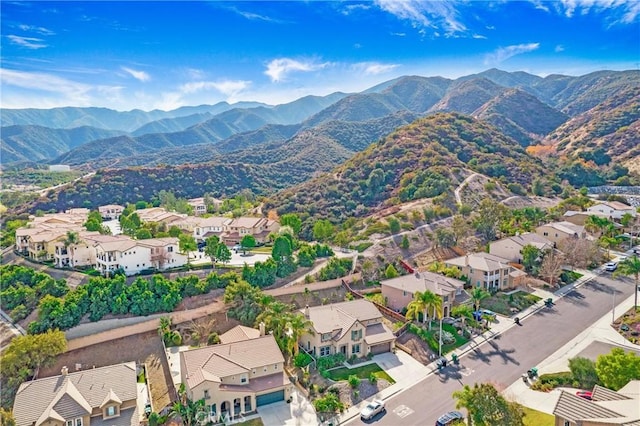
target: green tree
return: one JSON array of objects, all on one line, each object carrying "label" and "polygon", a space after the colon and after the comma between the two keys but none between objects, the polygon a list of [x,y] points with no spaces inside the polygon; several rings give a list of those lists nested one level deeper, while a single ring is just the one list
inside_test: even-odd
[{"label": "green tree", "polygon": [[284,333],[286,337],[286,342],[285,349],[287,353],[291,354],[291,357],[295,357],[299,352],[299,347],[298,343],[301,337],[305,334],[314,334],[313,327],[313,323],[300,313],[290,313],[285,316],[285,326]]},{"label": "green tree", "polygon": [[187,255],[187,264],[190,265],[190,252],[197,250],[197,244],[195,238],[190,234],[181,234],[178,238],[179,248],[181,253]]},{"label": "green tree", "polygon": [[454,246],[456,242],[456,237],[452,230],[445,228],[438,228],[435,233],[436,242],[439,247],[449,248]]},{"label": "green tree", "polygon": [[329,221],[325,219],[322,219],[315,222],[313,228],[313,237],[318,241],[323,242],[330,238],[333,234],[335,230],[334,225]]},{"label": "green tree", "polygon": [[182,233],[182,231],[178,226],[174,225],[173,225],[169,228],[168,232],[169,236],[174,238],[178,238]]},{"label": "green tree", "polygon": [[338,412],[342,412],[344,409],[344,404],[340,400],[338,396],[332,392],[327,392],[324,397],[317,398],[313,401],[314,407],[319,414],[325,413],[326,414],[334,414]]},{"label": "green tree", "polygon": [[574,379],[580,383],[580,387],[584,389],[592,389],[599,381],[595,362],[588,358],[582,357],[577,357],[569,359],[569,368]]},{"label": "green tree", "polygon": [[243,250],[243,253],[246,254],[246,249],[250,250],[256,247],[257,242],[256,241],[255,237],[252,235],[245,235],[241,240],[240,244]]},{"label": "green tree", "polygon": [[627,384],[631,380],[636,380],[640,379],[640,356],[636,355],[633,351],[626,352],[621,348],[614,347],[609,354],[603,355],[599,355],[596,361],[596,371],[599,379],[605,387],[614,390],[618,390]]},{"label": "green tree", "polygon": [[465,385],[462,390],[456,391],[452,395],[456,402],[456,409],[466,408],[468,414],[469,425],[478,426],[523,426],[524,412],[518,404],[507,401],[497,390],[493,385],[486,383],[476,383],[472,389],[469,385]]},{"label": "green tree", "polygon": [[473,222],[473,226],[480,234],[485,241],[491,241],[495,240],[498,227],[499,224],[506,213],[507,209],[505,206],[491,199],[487,198],[482,200],[477,209]]},{"label": "green tree", "polygon": [[533,179],[531,191],[534,195],[539,196],[544,196],[545,194],[545,186],[543,180],[539,178]]},{"label": "green tree", "polygon": [[16,426],[16,423],[12,413],[9,409],[5,410],[4,408],[0,408],[0,425],[3,426]]},{"label": "green tree", "polygon": [[[413,300],[408,304],[406,317],[409,319],[417,319],[419,313],[423,313],[423,323],[429,317],[428,312],[432,311],[433,315],[430,317],[433,319],[441,319],[443,312],[443,301],[441,297],[430,291],[427,290],[423,292],[415,291]],[[431,321],[429,321],[429,329],[431,329]]]},{"label": "green tree", "polygon": [[307,267],[311,267],[317,257],[316,251],[313,247],[308,244],[303,244],[300,248],[297,254],[297,258],[299,266]]},{"label": "green tree", "polygon": [[459,214],[454,216],[451,227],[451,231],[453,232],[455,239],[455,244],[457,244],[464,239],[469,235],[470,227],[467,221],[463,215]]},{"label": "green tree", "polygon": [[217,260],[218,247],[221,243],[220,239],[216,234],[205,239],[205,243],[204,252],[206,256],[210,257],[213,268]]},{"label": "green tree", "polygon": [[474,310],[477,311],[479,310],[481,301],[489,297],[490,297],[490,295],[486,290],[481,287],[475,287],[471,290],[470,295],[470,297],[472,301],[474,306]]},{"label": "green tree", "polygon": [[273,259],[277,262],[281,262],[285,260],[291,256],[293,252],[293,250],[289,239],[284,236],[279,236],[275,239],[272,250],[272,255]]},{"label": "green tree", "polygon": [[175,401],[172,407],[170,417],[177,416],[181,418],[183,426],[194,426],[200,424],[198,412],[199,413],[205,410],[205,400],[201,399],[196,401],[189,399],[186,392],[185,386],[182,382],[178,390],[178,401]]},{"label": "green tree", "polygon": [[394,268],[393,264],[389,264],[385,271],[385,277],[388,279],[394,278],[399,276],[399,274],[395,267]]},{"label": "green tree", "polygon": [[526,272],[531,274],[536,266],[537,266],[540,255],[540,249],[532,245],[528,244],[523,247],[522,252],[522,262]]},{"label": "green tree", "polygon": [[632,256],[634,257],[629,257],[618,264],[617,270],[613,273],[616,277],[620,275],[632,276],[634,279],[634,286],[636,291],[634,291],[634,308],[638,308],[638,293],[640,290],[639,286],[640,266],[640,259],[636,256]]},{"label": "green tree", "polygon": [[219,261],[223,263],[223,265],[231,261],[232,256],[231,252],[228,247],[224,244],[218,244],[216,250],[216,254],[215,258]]},{"label": "green tree", "polygon": [[224,303],[231,306],[228,312],[229,316],[238,320],[248,326],[254,325],[257,317],[261,311],[260,300],[263,295],[259,288],[253,286],[243,280],[229,283],[225,289],[224,299]]},{"label": "green tree", "polygon": [[339,247],[345,248],[348,244],[350,239],[347,231],[340,231],[335,235],[334,239],[334,243]]},{"label": "green tree", "polygon": [[387,220],[389,227],[390,233],[393,235],[398,234],[401,230],[401,226],[400,222],[397,218],[393,217],[391,217]]},{"label": "green tree", "polygon": [[302,227],[302,222],[300,218],[297,214],[293,213],[288,213],[290,214],[285,214],[281,216],[279,221],[282,226],[287,226],[291,227],[295,235],[299,234]]},{"label": "green tree", "polygon": [[402,242],[401,240],[400,247],[403,249],[408,249],[410,245],[409,240],[406,234],[404,236],[403,234]]}]

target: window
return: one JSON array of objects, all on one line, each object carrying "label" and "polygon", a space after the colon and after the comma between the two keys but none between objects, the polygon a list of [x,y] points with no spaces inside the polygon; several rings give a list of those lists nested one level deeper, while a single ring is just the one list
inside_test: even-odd
[{"label": "window", "polygon": [[278,369],[278,365],[276,363],[274,366],[274,370],[277,370]]},{"label": "window", "polygon": [[[168,252],[173,252],[173,247],[171,246],[168,247]],[[212,407],[214,407],[213,405]]]},{"label": "window", "polygon": [[216,413],[216,408],[217,408],[215,403],[210,406],[210,413],[213,415],[217,414]]},{"label": "window", "polygon": [[570,421],[566,420],[564,422],[564,426],[571,426]]},{"label": "window", "polygon": [[73,426],[73,422],[74,424],[73,420],[70,420],[66,422],[66,426]]},{"label": "window", "polygon": [[323,335],[322,333],[321,341],[327,341],[331,339],[331,333],[324,333]]},{"label": "window", "polygon": [[110,417],[116,415],[116,407],[114,406],[109,406],[106,411],[106,415]]},{"label": "window", "polygon": [[209,399],[209,397],[210,399],[209,390],[204,390],[204,399]]},{"label": "window", "polygon": [[82,426],[83,424],[82,418],[76,418],[75,422],[76,426]]},{"label": "window", "polygon": [[356,344],[352,345],[352,354],[359,354],[360,352],[360,344]]},{"label": "window", "polygon": [[242,376],[240,381],[241,383],[245,383],[247,382],[247,378],[246,376]]},{"label": "window", "polygon": [[406,297],[407,296],[407,292],[403,290],[403,297]]},{"label": "window", "polygon": [[361,339],[362,337],[362,329],[358,330],[352,330],[351,333],[351,337],[352,341],[356,341]]},{"label": "window", "polygon": [[324,347],[320,347],[320,356],[326,356],[330,355],[330,346],[322,346]]}]

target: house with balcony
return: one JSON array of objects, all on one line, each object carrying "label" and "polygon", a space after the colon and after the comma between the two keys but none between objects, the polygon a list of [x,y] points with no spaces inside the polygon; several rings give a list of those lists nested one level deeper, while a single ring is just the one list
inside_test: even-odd
[{"label": "house with balcony", "polygon": [[135,361],[109,366],[73,372],[69,372],[67,368],[63,367],[61,375],[29,381],[21,384],[17,391],[13,407],[13,414],[17,426],[138,426],[144,418],[144,406],[149,400],[148,395],[138,393],[137,373]]},{"label": "house with balcony", "polygon": [[288,399],[293,391],[293,386],[284,369],[284,358],[273,336],[262,331],[258,337],[250,336],[243,340],[241,331],[234,333],[230,343],[214,345],[180,352],[180,376],[188,397],[195,401],[203,399],[208,419],[214,423],[231,421],[244,414],[258,412],[262,406]]},{"label": "house with balcony", "polygon": [[525,246],[530,245],[541,251],[552,249],[554,246],[553,242],[543,236],[533,233],[524,233],[489,243],[489,253],[500,257],[514,263],[521,264],[523,260],[522,251]]},{"label": "house with balcony", "polygon": [[223,242],[227,245],[239,244],[242,239],[245,235],[252,235],[258,243],[262,243],[266,242],[268,235],[273,232],[277,232],[280,227],[279,222],[265,218],[257,217],[240,217],[232,219],[229,223],[225,224],[225,231],[221,236]]},{"label": "house with balcony", "polygon": [[228,225],[232,222],[231,218],[215,216],[204,218],[198,218],[193,229],[193,235],[196,241],[203,241],[212,236],[216,236],[221,237],[227,228]]},{"label": "house with balcony", "polygon": [[466,255],[447,260],[444,262],[447,267],[457,267],[461,274],[467,277],[469,284],[475,287],[481,287],[488,291],[494,292],[514,287],[516,287],[526,275],[526,273],[509,264],[509,260],[503,258],[489,253],[479,252],[481,253],[470,253]]},{"label": "house with balcony", "polygon": [[98,207],[98,210],[101,216],[105,220],[119,220],[120,216],[121,216],[123,211],[124,211],[124,207],[119,205],[115,205],[106,205]]},{"label": "house with balcony", "polygon": [[300,347],[315,357],[321,357],[341,353],[348,358],[352,356],[359,357],[392,351],[395,344],[395,336],[383,322],[383,316],[373,303],[365,299],[351,301],[311,307],[306,307],[300,311],[312,324],[313,334],[305,333],[299,340]]},{"label": "house with balcony", "polygon": [[186,255],[179,253],[178,239],[169,237],[152,239],[136,240],[123,236],[118,236],[117,240],[102,241],[95,244],[96,256],[96,269],[103,275],[110,275],[121,269],[127,276],[134,275],[146,270],[156,270],[161,271],[172,268],[183,266],[187,263]]},{"label": "house with balcony", "polygon": [[560,222],[553,222],[536,227],[535,233],[544,237],[553,242],[555,248],[560,241],[569,238],[586,238],[587,236],[584,226],[577,225],[567,221]]},{"label": "house with balcony", "polygon": [[587,208],[587,212],[591,213],[595,213],[604,215],[611,220],[619,221],[625,214],[628,214],[635,218],[637,216],[637,212],[635,208],[624,203],[617,201],[609,201],[605,202],[600,202],[592,206]]},{"label": "house with balcony", "polygon": [[450,316],[451,310],[453,306],[460,303],[469,297],[464,290],[464,282],[457,279],[426,271],[424,272],[417,272],[387,280],[381,281],[381,292],[386,301],[388,307],[396,311],[400,311],[408,305],[413,299],[416,292],[422,292],[429,291],[441,297],[444,317]]},{"label": "house with balcony", "polygon": [[595,384],[590,401],[586,399],[569,392],[561,391],[553,411],[555,418],[555,426],[587,426],[640,425],[640,380],[633,380],[616,392]]}]

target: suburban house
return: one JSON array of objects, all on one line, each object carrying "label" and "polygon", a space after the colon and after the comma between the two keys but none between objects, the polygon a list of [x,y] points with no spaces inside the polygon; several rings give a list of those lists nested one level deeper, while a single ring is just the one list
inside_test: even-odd
[{"label": "suburban house", "polygon": [[260,407],[274,402],[283,401],[291,396],[293,387],[284,369],[284,358],[273,336],[269,334],[265,335],[263,329],[256,338],[254,333],[244,339],[240,336],[244,332],[232,329],[226,334],[225,341],[231,332],[233,336],[230,343],[214,345],[180,352],[180,375],[188,397],[195,401],[204,399],[207,413],[213,422],[233,420],[239,415],[258,411]]},{"label": "suburban house", "polygon": [[618,201],[609,201],[607,202],[601,202],[592,206],[588,208],[587,207],[587,211],[593,213],[600,213],[606,215],[607,218],[614,220],[620,220],[625,214],[629,214],[635,218],[637,214],[637,210],[633,207]]},{"label": "suburban house", "polygon": [[214,235],[220,237],[225,230],[227,225],[232,221],[232,219],[218,216],[214,216],[206,218],[196,218],[197,220],[192,230],[194,238],[198,241],[202,241]]},{"label": "suburban house", "polygon": [[542,251],[554,248],[553,242],[543,236],[533,233],[524,233],[489,243],[489,253],[498,256],[507,260],[510,262],[521,264],[523,259],[522,256],[522,251],[525,246],[530,245]]},{"label": "suburban house", "polygon": [[526,273],[516,268],[509,264],[509,260],[489,253],[480,252],[482,253],[473,253],[447,260],[443,263],[449,267],[456,267],[460,270],[461,274],[467,277],[469,283],[473,286],[481,287],[489,291],[498,291],[517,286]]},{"label": "suburban house", "polygon": [[565,221],[561,222],[554,222],[543,225],[537,227],[535,232],[551,241],[556,245],[561,241],[567,238],[586,238],[586,234],[584,226],[576,225],[570,222]]},{"label": "suburban house", "polygon": [[591,216],[596,216],[601,218],[608,219],[609,217],[605,214],[599,212],[577,211],[569,210],[564,213],[563,217],[563,221],[569,222],[580,226],[584,226],[587,220]]},{"label": "suburban house", "polygon": [[300,311],[312,324],[314,334],[305,333],[299,340],[299,345],[307,352],[315,356],[326,356],[338,353],[342,353],[348,358],[352,356],[363,357],[369,354],[377,354],[391,351],[394,347],[395,337],[383,322],[382,315],[373,303],[365,299],[312,307],[306,307]]},{"label": "suburban house", "polygon": [[278,231],[280,227],[279,223],[276,221],[258,217],[240,217],[232,219],[229,223],[225,224],[225,231],[222,235],[222,240],[228,245],[239,244],[242,239],[245,235],[252,235],[258,243],[264,243],[270,233]]},{"label": "suburban house", "polygon": [[224,333],[219,336],[220,342],[223,344],[233,343],[235,342],[248,340],[257,338],[261,336],[265,335],[264,323],[260,323],[260,330],[240,325],[236,326]]},{"label": "suburban house", "polygon": [[60,375],[21,383],[16,395],[13,408],[13,413],[17,426],[138,426],[144,416],[144,407],[149,401],[148,395],[140,395],[138,391],[136,366],[135,361],[98,368],[71,372],[64,366]]},{"label": "suburban house", "polygon": [[[205,197],[197,197],[199,198],[194,198],[187,200],[188,204],[192,206],[194,210],[194,214],[197,216],[207,213],[207,206],[205,202]],[[222,205],[222,201],[218,199],[214,198],[210,198],[209,200],[212,205],[217,209]]]},{"label": "suburban house", "polygon": [[601,426],[624,425],[640,425],[640,380],[632,380],[619,390],[615,391],[596,385],[592,392],[592,401],[562,390],[553,412],[556,426]]},{"label": "suburban house", "polygon": [[124,211],[124,207],[119,205],[106,205],[98,207],[98,211],[104,220],[118,220]]},{"label": "suburban house", "polygon": [[[430,272],[418,272],[402,276],[387,280],[381,282],[381,290],[389,308],[399,311],[406,307],[413,299],[415,293],[429,291],[441,297],[444,317],[450,316],[451,310],[454,305],[465,299],[464,282],[457,279]],[[430,317],[433,314],[427,313]]]},{"label": "suburban house", "polygon": [[178,238],[171,237],[139,240],[135,240],[125,236],[121,236],[115,240],[99,242],[95,245],[96,257],[96,268],[102,275],[109,275],[118,270],[123,270],[127,276],[136,274],[146,270],[156,270],[160,271],[185,265],[187,261],[186,255],[179,253]]}]

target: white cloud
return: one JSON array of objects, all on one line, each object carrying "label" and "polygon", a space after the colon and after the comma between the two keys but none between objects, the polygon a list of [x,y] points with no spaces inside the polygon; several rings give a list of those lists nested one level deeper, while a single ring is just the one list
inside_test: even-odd
[{"label": "white cloud", "polygon": [[400,66],[397,64],[384,64],[376,62],[360,62],[362,63],[357,63],[352,66],[356,70],[361,72],[367,75],[373,75],[384,74]]},{"label": "white cloud", "polygon": [[267,69],[264,73],[270,77],[273,82],[280,82],[286,79],[286,76],[292,72],[307,72],[319,70],[327,66],[327,63],[317,63],[313,61],[301,61],[288,58],[279,58],[273,60],[267,64]]},{"label": "white cloud", "polygon": [[487,39],[487,37],[483,35],[479,34],[474,34],[473,33],[472,38],[477,39]]},{"label": "white cloud", "polygon": [[262,21],[276,23],[281,23],[282,21],[265,15],[261,15],[253,12],[249,12],[241,10],[239,8],[232,6],[224,7],[224,9],[231,11],[243,17],[248,20],[257,21]]},{"label": "white cloud", "polygon": [[555,2],[544,3],[539,0],[531,0],[535,7],[544,11],[551,12],[548,6],[552,4],[554,13],[558,13],[570,18],[579,15],[584,15],[589,13],[604,14],[605,20],[609,25],[622,24],[632,24],[638,21],[640,14],[640,3],[636,0],[627,1],[625,0],[562,0]]},{"label": "white cloud", "polygon": [[23,31],[27,32],[28,31],[35,32],[44,35],[55,35],[55,32],[43,27],[38,27],[30,25],[22,24],[17,26]]},{"label": "white cloud", "polygon": [[538,49],[540,45],[539,43],[530,43],[524,44],[512,45],[498,48],[497,50],[490,54],[486,55],[484,63],[487,65],[500,63],[514,56],[524,53],[530,52]]},{"label": "white cloud", "polygon": [[215,90],[227,96],[233,96],[248,88],[251,84],[251,81],[237,80],[225,80],[220,82],[204,81],[190,82],[180,86],[180,91],[185,94],[189,94],[209,90]]},{"label": "white cloud", "polygon": [[361,11],[367,10],[371,8],[371,6],[366,4],[348,4],[342,8],[341,13],[344,15],[349,15],[355,11],[356,11],[363,10]]},{"label": "white cloud", "polygon": [[434,29],[434,35],[438,36],[441,31],[449,36],[464,33],[467,29],[465,25],[460,21],[458,12],[456,8],[458,4],[448,1],[410,0],[375,0],[375,4],[383,10],[394,15],[400,19],[411,21],[414,27],[423,29],[426,27]]},{"label": "white cloud", "polygon": [[565,49],[563,45],[557,45],[554,50],[557,53],[563,52]]},{"label": "white cloud", "polygon": [[140,71],[136,70],[126,67],[122,66],[121,69],[136,79],[142,82],[145,82],[150,80],[150,78],[149,74],[144,71]]},{"label": "white cloud", "polygon": [[36,50],[34,49],[39,49],[44,48],[49,46],[43,42],[45,41],[39,38],[18,36],[19,35],[8,35],[7,38],[13,43],[26,48]]}]

